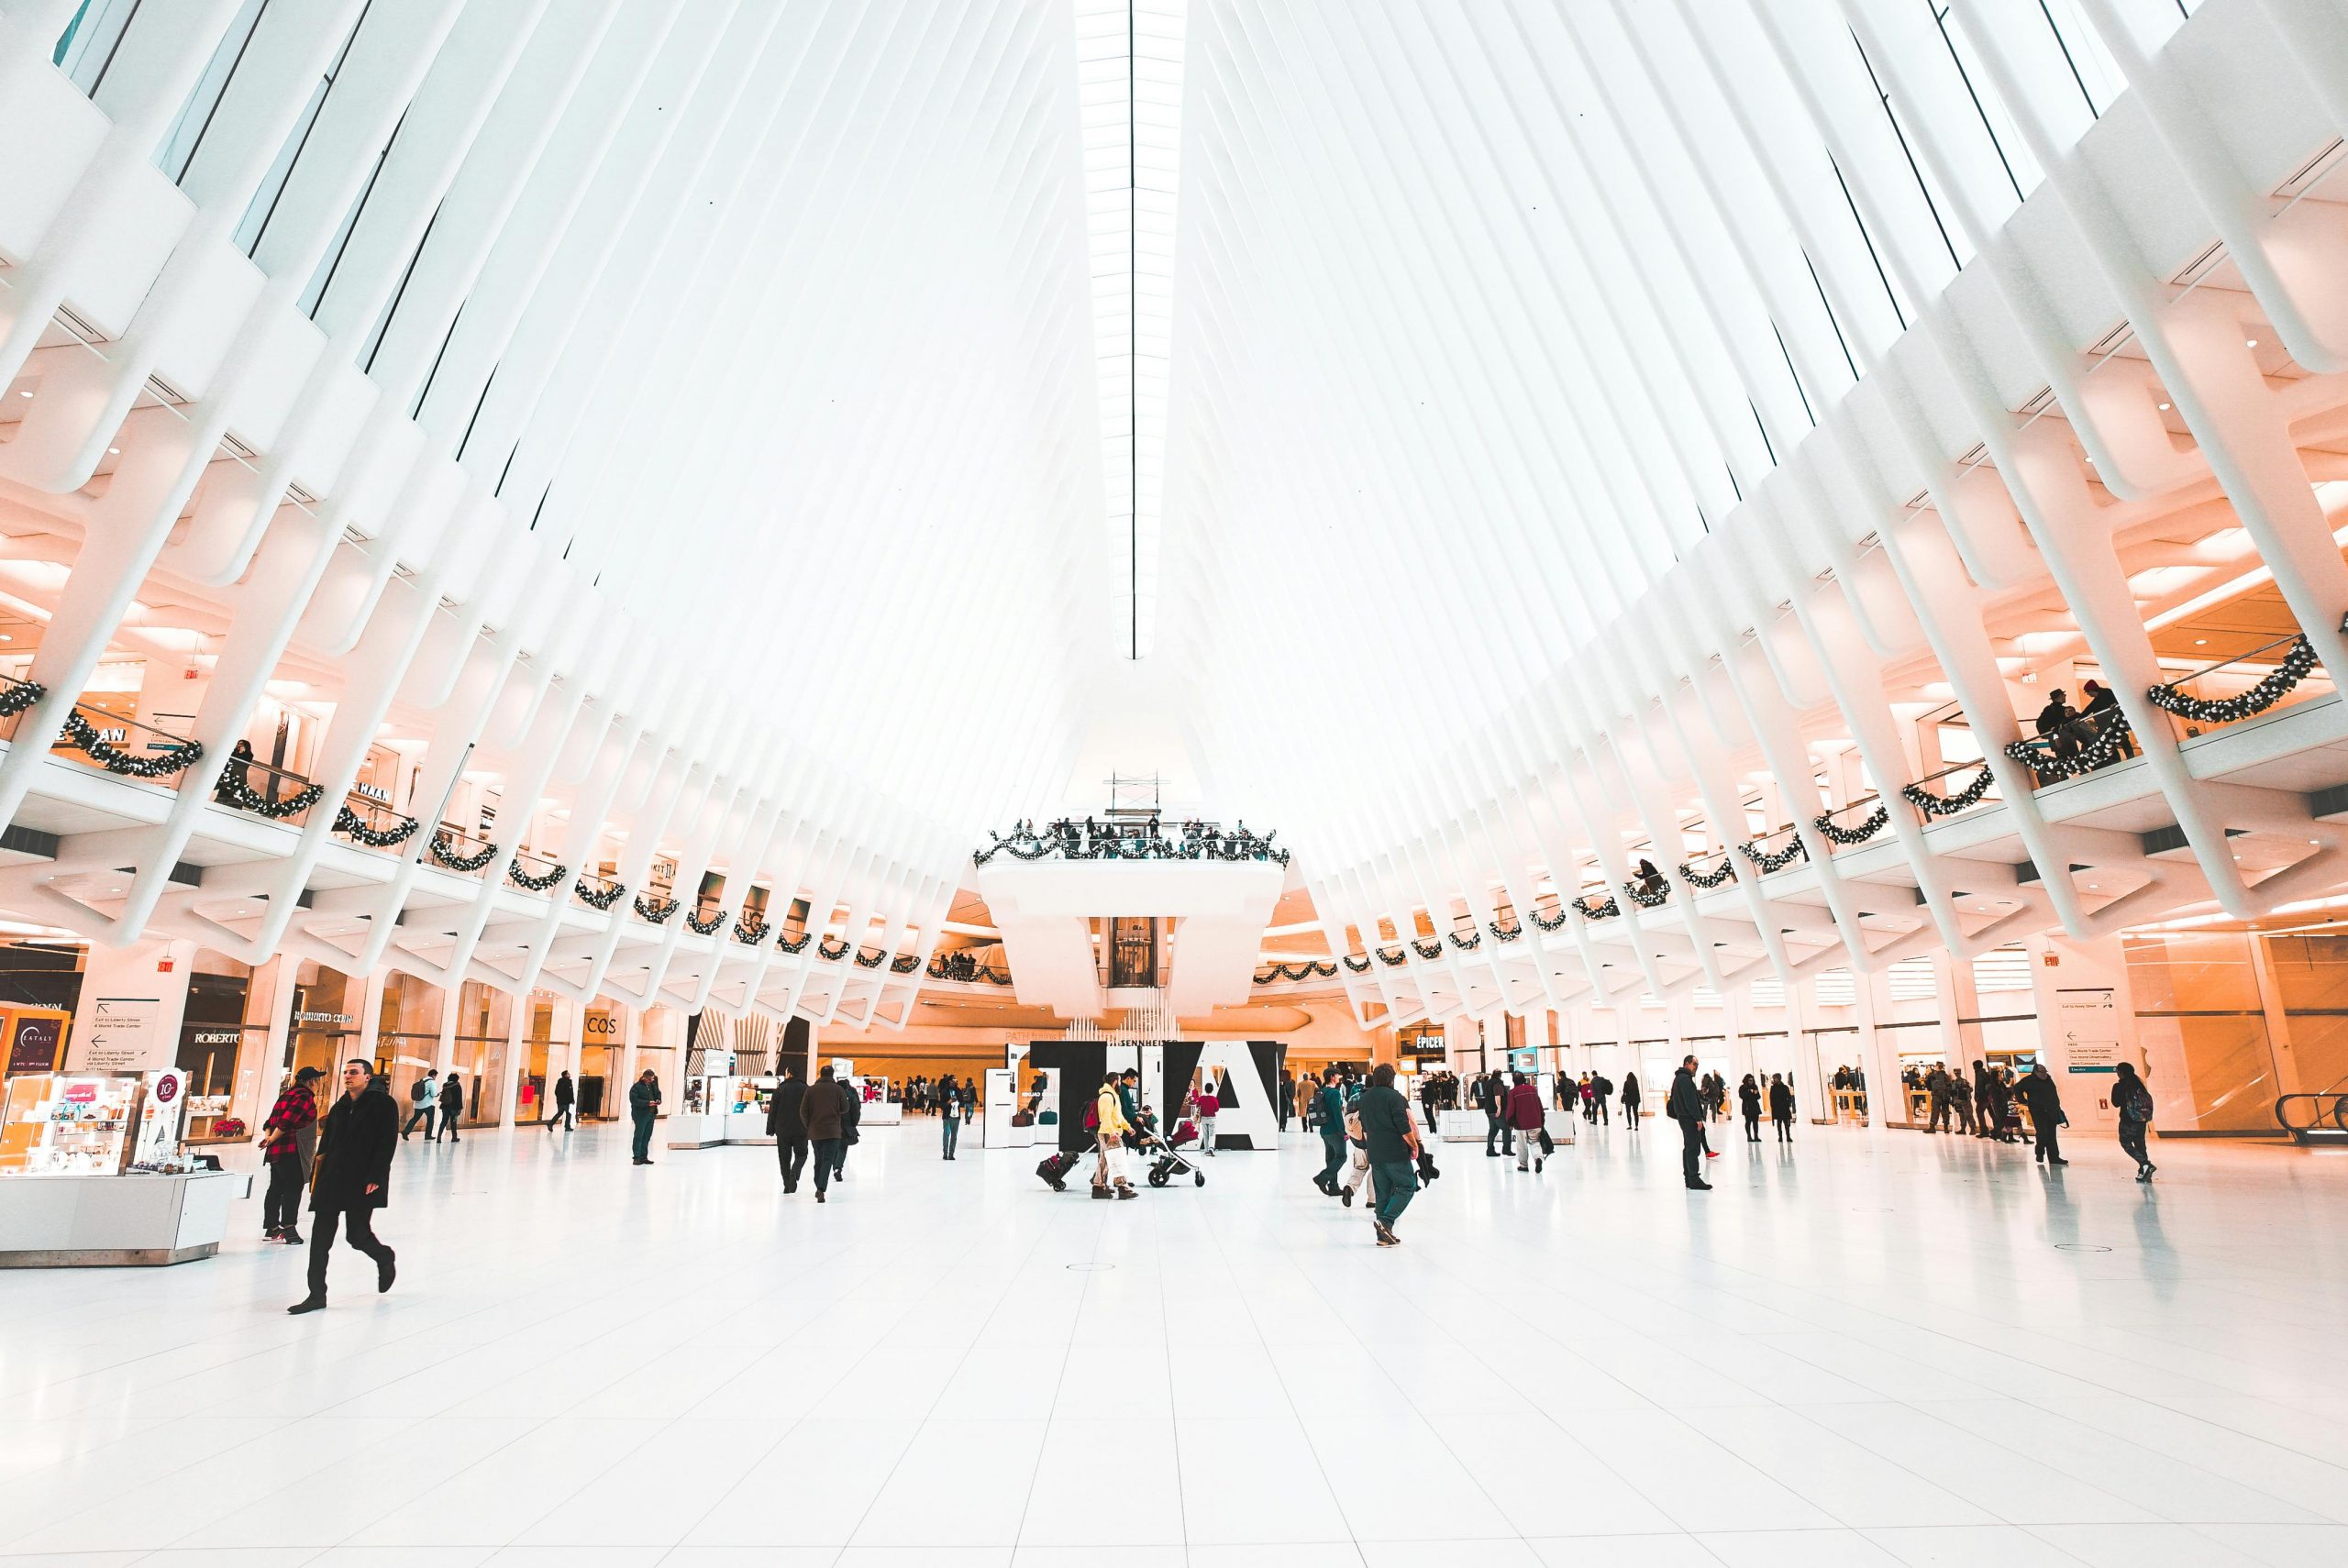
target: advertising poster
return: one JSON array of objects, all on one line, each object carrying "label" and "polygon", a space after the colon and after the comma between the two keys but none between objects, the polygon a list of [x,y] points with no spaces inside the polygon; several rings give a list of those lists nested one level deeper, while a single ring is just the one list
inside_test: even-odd
[{"label": "advertising poster", "polygon": [[6,1076],[51,1073],[58,1069],[66,1021],[63,1014],[19,1012],[11,1009],[5,1013],[6,1032]]}]

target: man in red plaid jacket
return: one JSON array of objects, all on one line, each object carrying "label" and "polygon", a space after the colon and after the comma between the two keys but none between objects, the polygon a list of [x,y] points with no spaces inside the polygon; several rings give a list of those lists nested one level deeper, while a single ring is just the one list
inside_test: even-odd
[{"label": "man in red plaid jacket", "polygon": [[303,1240],[297,1230],[300,1198],[308,1177],[315,1143],[317,1107],[311,1082],[323,1076],[317,1068],[305,1066],[294,1075],[293,1082],[282,1089],[263,1126],[263,1156],[270,1176],[264,1198],[265,1239],[297,1244]]}]

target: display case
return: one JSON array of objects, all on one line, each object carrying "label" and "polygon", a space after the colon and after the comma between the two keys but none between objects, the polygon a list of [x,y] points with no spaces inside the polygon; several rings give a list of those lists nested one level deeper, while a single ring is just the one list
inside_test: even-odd
[{"label": "display case", "polygon": [[136,1146],[131,1132],[140,1122],[146,1101],[146,1077],[137,1073],[68,1074],[22,1075],[6,1080],[5,1107],[0,1109],[0,1176],[117,1176],[128,1171]]}]

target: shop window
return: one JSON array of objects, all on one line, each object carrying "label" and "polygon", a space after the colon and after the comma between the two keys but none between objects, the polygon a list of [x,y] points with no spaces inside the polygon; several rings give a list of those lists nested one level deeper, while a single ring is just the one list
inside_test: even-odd
[{"label": "shop window", "polygon": [[452,1044],[451,1069],[460,1075],[466,1103],[459,1124],[469,1127],[497,1124],[504,1114],[503,1088],[507,1043],[512,1028],[512,999],[502,991],[478,981],[466,981],[460,990],[457,1028]]},{"label": "shop window", "polygon": [[188,1074],[188,1139],[194,1143],[214,1139],[216,1126],[231,1119],[240,1067],[258,1072],[266,1040],[266,1026],[249,1022],[251,969],[222,955],[202,952],[190,980],[175,1065]]},{"label": "shop window", "polygon": [[392,1095],[403,1105],[408,1104],[413,1088],[421,1077],[436,1069],[439,1048],[441,1016],[446,994],[444,988],[414,976],[394,972],[386,976],[375,1032],[375,1054],[381,1070],[389,1077]]},{"label": "shop window", "polygon": [[358,1018],[364,988],[362,980],[311,961],[303,961],[296,971],[289,1018],[292,1070],[316,1067],[329,1086],[339,1083],[339,1067],[344,1061],[373,1055],[363,1047]]},{"label": "shop window", "polygon": [[[2124,949],[2142,1044],[2154,1093],[2163,1109],[2162,1126],[2174,1130],[2265,1132],[2274,1128],[2274,1103],[2279,1092],[2273,1046],[2259,988],[2251,935],[2238,932],[2176,932],[2129,937]],[[2322,994],[2329,982],[2318,977],[2309,994]]]}]

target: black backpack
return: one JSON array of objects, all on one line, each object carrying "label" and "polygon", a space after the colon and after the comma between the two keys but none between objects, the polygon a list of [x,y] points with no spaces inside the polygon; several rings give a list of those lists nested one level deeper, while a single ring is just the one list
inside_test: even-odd
[{"label": "black backpack", "polygon": [[410,1096],[412,1103],[423,1103],[428,1079],[417,1079],[411,1087]]}]

